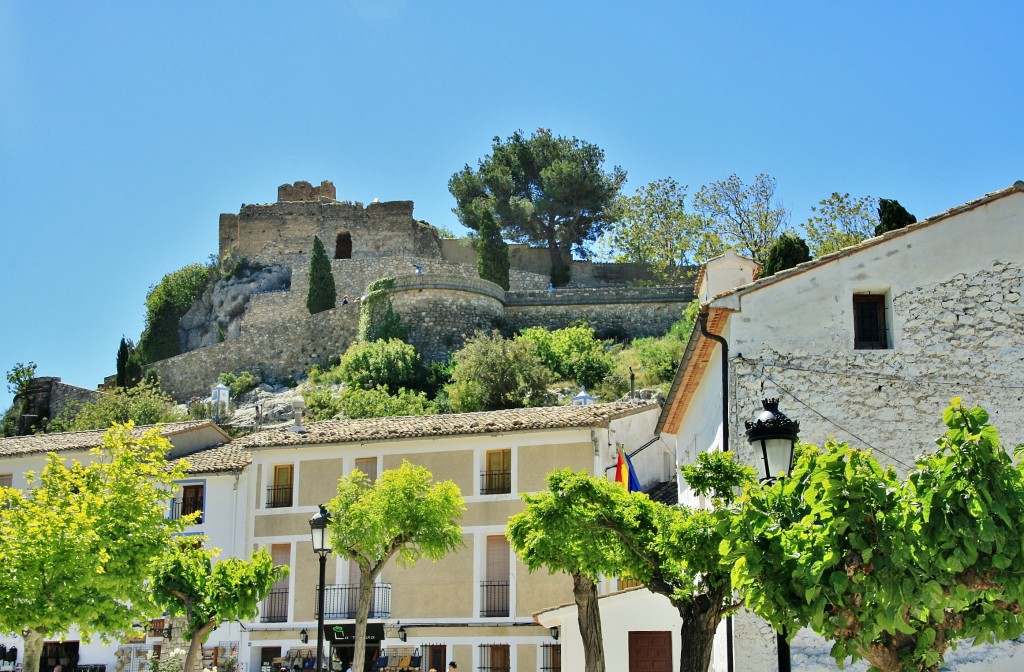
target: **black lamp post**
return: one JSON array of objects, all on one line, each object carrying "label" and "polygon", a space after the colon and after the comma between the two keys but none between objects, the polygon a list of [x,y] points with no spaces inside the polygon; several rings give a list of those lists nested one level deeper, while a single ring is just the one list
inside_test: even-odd
[{"label": "black lamp post", "polygon": [[330,514],[321,503],[319,512],[309,520],[313,550],[319,555],[318,613],[316,665],[316,672],[322,672],[325,602],[325,569],[327,555],[331,553],[332,547],[329,528]]},{"label": "black lamp post", "polygon": [[[753,422],[745,421],[747,439],[754,449],[760,472],[762,484],[771,484],[779,478],[789,476],[792,466],[793,454],[799,431],[799,422],[789,418],[778,410],[778,398],[762,400],[763,410]],[[777,637],[778,667],[779,672],[791,672],[791,661],[790,648],[784,632],[778,632]]]}]

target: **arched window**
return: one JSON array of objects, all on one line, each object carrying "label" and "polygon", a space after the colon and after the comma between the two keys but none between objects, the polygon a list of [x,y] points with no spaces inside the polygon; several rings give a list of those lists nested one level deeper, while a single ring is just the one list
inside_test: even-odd
[{"label": "arched window", "polygon": [[348,259],[352,258],[352,245],[351,234],[346,231],[338,234],[336,240],[336,249],[334,259]]}]

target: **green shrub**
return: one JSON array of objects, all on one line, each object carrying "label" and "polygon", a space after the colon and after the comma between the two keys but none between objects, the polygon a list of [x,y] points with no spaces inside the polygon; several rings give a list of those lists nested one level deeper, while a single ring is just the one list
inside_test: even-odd
[{"label": "green shrub", "polygon": [[336,365],[325,369],[321,369],[315,365],[308,371],[307,380],[314,385],[323,386],[340,385],[344,383],[344,379],[340,367]]},{"label": "green shrub", "polygon": [[397,339],[393,338],[388,340],[379,340],[353,343],[342,357],[339,367],[341,377],[346,386],[370,390],[383,386],[392,394],[396,394],[399,388],[417,389],[424,379],[424,371],[419,356],[414,347]]},{"label": "green shrub", "polygon": [[305,390],[302,394],[306,407],[306,418],[312,421],[330,420],[340,414],[342,410],[342,402],[340,394],[328,388],[312,388]]},{"label": "green shrub", "polygon": [[478,332],[464,347],[453,355],[452,382],[445,388],[452,409],[457,412],[480,411],[543,405],[551,402],[546,387],[552,378],[552,374],[538,354],[536,344],[525,338],[507,340],[496,334],[488,335]]},{"label": "green shrub", "polygon": [[408,337],[408,330],[401,322],[400,317],[394,310],[388,291],[395,286],[395,278],[384,278],[373,282],[369,285],[367,294],[360,305],[360,316],[358,338],[361,341],[387,340],[393,338],[405,341]]},{"label": "green shrub", "polygon": [[596,339],[593,328],[583,324],[552,331],[539,327],[523,329],[520,337],[535,343],[538,354],[547,367],[564,379],[574,381],[577,385],[595,388],[611,371],[615,363],[606,348],[606,344]]},{"label": "green shrub", "polygon": [[314,236],[308,275],[308,285],[306,305],[310,314],[314,314],[336,307],[337,292],[330,262],[323,244],[318,236]]},{"label": "green shrub", "polygon": [[72,409],[64,416],[54,419],[50,427],[51,431],[79,431],[108,428],[115,423],[124,423],[131,421],[138,425],[148,425],[160,422],[175,422],[187,419],[186,415],[177,411],[173,402],[156,386],[143,383],[133,388],[119,388],[83,405],[76,411]]},{"label": "green shrub", "polygon": [[260,379],[248,371],[244,371],[238,374],[226,373],[221,373],[218,378],[218,381],[229,388],[231,397],[233,399],[253,389],[261,383]]},{"label": "green shrub", "polygon": [[436,412],[433,406],[424,393],[400,388],[394,394],[390,393],[384,385],[370,390],[347,386],[340,394],[342,413],[349,418],[367,418],[393,416],[428,415]]}]

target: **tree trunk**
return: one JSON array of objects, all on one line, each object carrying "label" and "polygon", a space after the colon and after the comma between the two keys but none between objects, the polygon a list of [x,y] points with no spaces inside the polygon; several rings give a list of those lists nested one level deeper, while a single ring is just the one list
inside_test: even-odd
[{"label": "tree trunk", "polygon": [[679,672],[708,672],[713,648],[714,638],[721,620],[722,614],[720,607],[721,599],[711,600],[711,606],[704,610],[693,604],[676,604],[682,620],[680,632],[681,642]]},{"label": "tree trunk", "polygon": [[183,668],[184,672],[199,672],[202,668],[202,645],[205,640],[214,627],[214,621],[209,621],[192,633],[189,639],[189,646],[186,656],[185,663]]},{"label": "tree trunk", "polygon": [[585,662],[584,672],[605,672],[605,662],[603,646],[602,632],[596,584],[591,578],[577,574],[573,574],[573,592],[578,611],[578,621],[584,650]]},{"label": "tree trunk", "polygon": [[[359,588],[354,639],[354,659],[352,663],[352,672],[364,672],[367,622],[373,595],[374,583],[377,573],[372,571],[360,571]],[[328,655],[328,669],[330,660]]]},{"label": "tree trunk", "polygon": [[551,260],[551,269],[550,276],[552,284],[557,287],[565,286],[568,282],[570,277],[570,272],[568,267],[563,259],[560,247],[553,228],[548,234],[548,248]]},{"label": "tree trunk", "polygon": [[36,629],[26,628],[23,633],[24,641],[24,646],[23,663],[22,668],[24,672],[37,672],[40,668],[41,657],[43,649],[44,637],[48,631],[44,628]]}]

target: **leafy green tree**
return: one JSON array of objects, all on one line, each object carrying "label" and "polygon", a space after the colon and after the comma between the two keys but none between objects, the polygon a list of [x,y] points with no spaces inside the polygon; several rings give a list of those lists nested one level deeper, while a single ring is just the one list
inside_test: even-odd
[{"label": "leafy green tree", "polygon": [[501,229],[490,212],[481,212],[478,217],[479,225],[478,231],[477,252],[478,273],[481,278],[495,283],[507,291],[510,287],[509,276],[510,263],[509,258],[508,246],[501,236]]},{"label": "leafy green tree", "polygon": [[314,236],[309,265],[306,306],[310,314],[314,314],[336,307],[337,292],[330,262],[323,244],[318,236]]},{"label": "leafy green tree", "polygon": [[275,582],[288,576],[289,567],[283,566],[275,567],[269,553],[264,549],[255,552],[248,561],[232,557],[213,563],[220,550],[203,548],[200,544],[206,539],[189,536],[177,538],[157,564],[152,582],[153,601],[172,616],[184,616],[184,639],[190,642],[183,669],[188,671],[195,670],[201,660],[202,647],[213,630],[223,621],[253,618],[258,612],[260,601],[266,597]]},{"label": "leafy green tree", "polygon": [[423,467],[404,461],[399,468],[384,471],[373,484],[365,474],[357,469],[339,480],[337,495],[326,507],[332,515],[329,526],[335,554],[359,565],[359,591],[356,614],[354,672],[364,672],[366,627],[375,580],[389,561],[395,556],[399,565],[409,567],[421,559],[436,561],[464,545],[460,522],[465,506],[459,489],[451,480],[433,484],[431,473]]},{"label": "leafy green tree", "polygon": [[478,331],[453,357],[452,382],[445,388],[453,411],[464,412],[540,406],[548,401],[547,385],[551,382],[552,374],[537,353],[535,344],[527,339],[519,338],[507,340],[495,333],[489,335]]},{"label": "leafy green tree", "polygon": [[508,240],[546,246],[551,256],[551,279],[555,286],[563,286],[569,281],[570,267],[565,258],[573,251],[584,257],[588,254],[586,243],[597,238],[613,218],[612,206],[627,175],[617,166],[610,172],[603,171],[604,152],[597,146],[578,139],[555,136],[547,129],[539,129],[529,138],[518,130],[503,142],[498,136],[493,138],[492,153],[479,161],[477,171],[467,165],[449,180],[449,190],[458,203],[453,211],[466,228],[479,231],[484,222],[481,217],[487,212],[496,220]]},{"label": "leafy green tree", "polygon": [[218,377],[218,382],[228,387],[230,392],[231,398],[235,399],[241,395],[257,387],[260,383],[260,379],[249,371],[243,371],[239,374],[227,373],[221,373]]},{"label": "leafy green tree", "polygon": [[799,236],[791,232],[784,232],[770,247],[761,271],[761,276],[766,277],[787,269],[792,268],[799,264],[812,260],[807,243]]},{"label": "leafy green tree", "polygon": [[722,251],[722,243],[714,233],[708,230],[704,219],[698,215],[686,212],[686,185],[680,185],[671,178],[662,178],[639,188],[633,196],[621,196],[616,203],[618,219],[612,227],[614,249],[618,251],[615,261],[647,264],[662,284],[679,284],[692,272],[693,266]]},{"label": "leafy green tree", "polygon": [[373,282],[369,285],[367,294],[360,303],[359,340],[366,341],[386,340],[394,338],[401,340],[408,338],[408,328],[402,324],[400,316],[394,311],[393,304],[389,295],[389,290],[395,286],[395,278],[385,278]]},{"label": "leafy green tree", "polygon": [[118,388],[101,396],[94,401],[86,403],[76,410],[69,410],[67,415],[54,419],[49,426],[50,431],[79,431],[108,428],[115,423],[125,423],[130,421],[140,425],[148,425],[163,422],[174,422],[187,419],[186,415],[177,411],[171,399],[161,392],[157,385],[142,383],[132,388]]},{"label": "leafy green tree", "polygon": [[596,512],[586,499],[570,496],[585,487],[601,487],[591,483],[591,477],[585,473],[562,469],[547,476],[548,490],[540,493],[524,494],[525,510],[511,517],[506,527],[506,535],[512,548],[531,572],[545,568],[551,574],[563,572],[571,576],[585,658],[585,672],[605,672],[605,663],[600,612],[598,605],[597,581],[605,574],[615,574],[623,564],[621,545],[608,534],[594,534]]},{"label": "leafy green tree", "polygon": [[25,395],[35,376],[37,365],[33,362],[25,364],[18,361],[6,374],[8,392],[13,395],[12,404],[5,412],[0,422],[3,436],[12,436],[32,433],[36,431],[31,427],[26,427],[21,415],[26,412],[27,404]]},{"label": "leafy green tree", "polygon": [[419,355],[413,346],[396,338],[353,343],[342,357],[338,369],[345,385],[372,391],[383,385],[388,392],[394,394],[400,388],[414,389],[418,387],[424,376],[424,369]]},{"label": "leafy green tree", "polygon": [[791,636],[804,626],[834,642],[831,654],[838,661],[866,659],[874,672],[935,672],[943,666],[945,652],[960,641],[974,639],[974,645],[1017,638],[1024,632],[1024,621],[1020,616],[1024,599],[1024,472],[1012,462],[983,409],[965,407],[958,398],[942,414],[948,429],[935,450],[922,456],[906,478],[900,478],[893,469],[880,466],[870,453],[830,441],[823,450],[807,445],[799,452],[791,476],[768,487],[748,489],[738,515],[723,528],[728,538],[722,549],[734,566],[731,574],[748,607]]},{"label": "leafy green tree", "polygon": [[146,298],[147,311],[144,329],[139,341],[138,347],[145,362],[150,363],[171,357],[181,353],[179,330],[179,321],[216,278],[216,270],[201,264],[192,264],[176,271],[165,275],[158,284],[150,288]]},{"label": "leafy green tree", "polygon": [[735,247],[763,265],[772,242],[789,227],[790,213],[776,197],[776,179],[768,175],[759,173],[755,178],[754,183],[748,186],[735,173],[725,180],[713,182],[703,186],[693,195],[693,206],[695,211],[703,216],[709,232],[713,233],[725,247]]},{"label": "leafy green tree", "polygon": [[896,199],[890,199],[880,198],[878,204],[878,224],[875,229],[874,233],[875,237],[889,231],[896,230],[917,222],[916,216],[907,211]]},{"label": "leafy green tree", "polygon": [[875,199],[869,196],[852,199],[848,193],[840,194],[834,191],[829,198],[820,201],[818,205],[811,207],[812,215],[803,226],[812,254],[816,257],[820,257],[843,248],[856,244],[872,236],[878,222],[875,216]]},{"label": "leafy green tree", "polygon": [[541,327],[534,327],[523,329],[519,337],[536,344],[537,352],[546,366],[557,375],[581,385],[593,389],[610,373],[614,366],[613,357],[606,351],[605,344],[596,338],[594,329],[584,324],[551,331]]},{"label": "leafy green tree", "polygon": [[133,437],[131,424],[114,426],[104,435],[102,447],[95,449],[89,465],[75,461],[68,465],[55,453],[50,453],[40,474],[30,474],[28,490],[0,487],[0,609],[0,631],[24,633],[24,670],[39,670],[44,638],[61,638],[76,624],[85,637],[95,634],[117,638],[133,631],[133,624],[155,615],[147,583],[154,562],[171,544],[172,536],[183,529],[183,523],[167,517],[167,503],[174,492],[173,481],[185,477],[182,467],[168,467],[165,457],[171,446],[155,429]]}]

